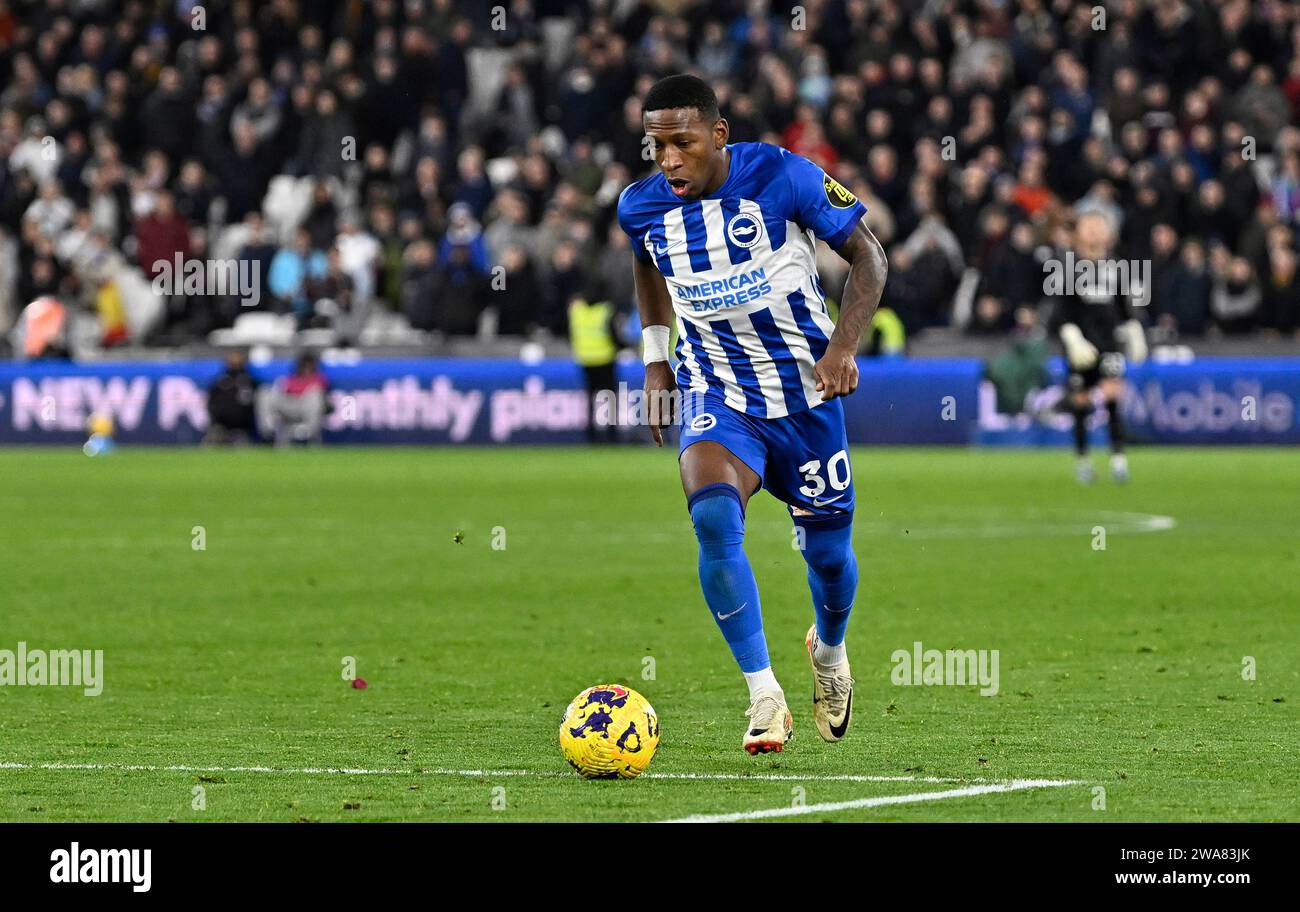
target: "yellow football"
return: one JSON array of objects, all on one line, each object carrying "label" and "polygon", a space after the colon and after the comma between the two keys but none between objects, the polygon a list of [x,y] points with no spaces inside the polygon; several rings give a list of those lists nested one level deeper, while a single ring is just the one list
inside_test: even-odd
[{"label": "yellow football", "polygon": [[635,778],[647,768],[659,744],[660,726],[656,711],[641,694],[629,688],[614,684],[600,684],[583,691],[568,705],[560,729],[560,744],[565,759],[583,778]]}]

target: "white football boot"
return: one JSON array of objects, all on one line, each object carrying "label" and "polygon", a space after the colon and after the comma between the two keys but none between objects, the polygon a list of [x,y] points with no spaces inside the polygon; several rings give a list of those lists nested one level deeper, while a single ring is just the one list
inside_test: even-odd
[{"label": "white football boot", "polygon": [[1110,469],[1112,480],[1118,484],[1123,484],[1129,481],[1129,472],[1127,459],[1125,454],[1119,453],[1110,455]]},{"label": "white football boot", "polygon": [[814,689],[813,694],[813,715],[815,724],[822,738],[828,742],[835,742],[841,739],[847,731],[851,720],[853,688],[854,683],[847,660],[830,666],[820,665],[813,656],[816,642],[816,624],[809,629],[805,642],[813,672]]},{"label": "white football boot", "polygon": [[743,740],[743,748],[752,755],[774,751],[779,753],[793,736],[792,717],[784,698],[780,693],[760,693],[752,702],[746,714],[749,719]]},{"label": "white football boot", "polygon": [[1079,483],[1089,485],[1095,481],[1096,475],[1095,471],[1091,462],[1087,457],[1078,457],[1076,464],[1076,477]]}]

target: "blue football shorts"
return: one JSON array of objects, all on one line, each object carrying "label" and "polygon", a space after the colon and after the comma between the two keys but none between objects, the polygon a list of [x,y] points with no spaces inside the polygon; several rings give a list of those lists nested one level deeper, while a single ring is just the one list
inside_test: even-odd
[{"label": "blue football shorts", "polygon": [[850,521],[854,507],[854,491],[842,400],[836,398],[790,416],[768,419],[745,414],[728,407],[719,394],[684,393],[682,397],[679,455],[696,442],[709,441],[721,444],[761,478],[761,486],[787,505],[795,522],[833,520]]}]

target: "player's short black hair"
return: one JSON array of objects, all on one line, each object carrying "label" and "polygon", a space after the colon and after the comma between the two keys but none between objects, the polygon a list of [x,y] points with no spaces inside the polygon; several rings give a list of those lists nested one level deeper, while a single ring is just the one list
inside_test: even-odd
[{"label": "player's short black hair", "polygon": [[642,106],[643,114],[654,111],[679,108],[696,108],[705,121],[715,122],[720,116],[716,95],[709,85],[698,77],[686,74],[680,74],[663,78],[654,84],[646,95]]}]

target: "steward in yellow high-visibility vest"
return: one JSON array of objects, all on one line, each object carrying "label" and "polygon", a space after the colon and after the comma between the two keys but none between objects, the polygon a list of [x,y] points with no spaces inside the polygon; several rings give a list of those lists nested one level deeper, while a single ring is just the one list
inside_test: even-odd
[{"label": "steward in yellow high-visibility vest", "polygon": [[[615,311],[613,304],[598,294],[574,295],[568,306],[569,337],[574,360],[583,370],[588,399],[587,437],[589,442],[598,442],[598,429],[608,442],[615,442],[617,410],[611,406],[617,402],[615,375],[615,364],[618,348],[612,324]],[[598,397],[605,390],[605,407],[598,409]]]},{"label": "steward in yellow high-visibility vest", "polygon": [[584,368],[610,364],[614,361],[617,353],[617,345],[612,332],[611,322],[614,312],[614,306],[608,301],[598,301],[591,303],[581,297],[576,296],[570,301],[568,317],[570,341],[575,361]]},{"label": "steward in yellow high-visibility vest", "polygon": [[880,306],[873,315],[866,337],[863,353],[874,356],[896,356],[905,354],[906,342],[906,332],[901,320],[891,308]]}]

